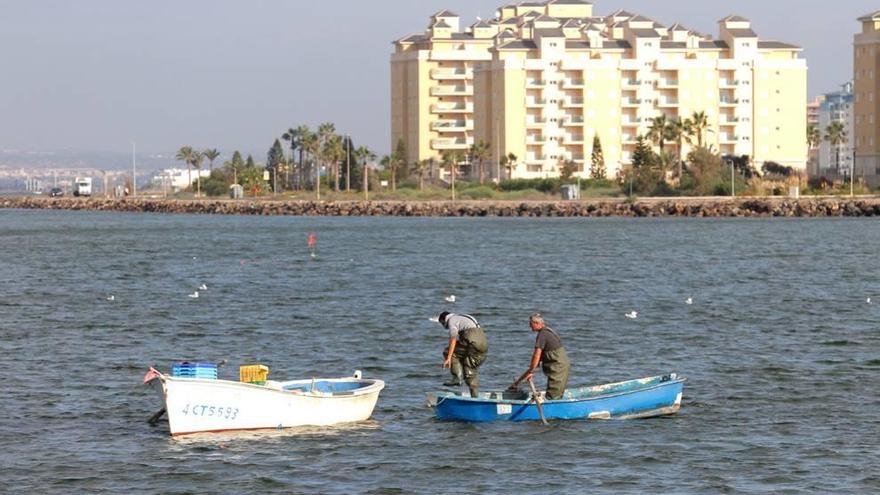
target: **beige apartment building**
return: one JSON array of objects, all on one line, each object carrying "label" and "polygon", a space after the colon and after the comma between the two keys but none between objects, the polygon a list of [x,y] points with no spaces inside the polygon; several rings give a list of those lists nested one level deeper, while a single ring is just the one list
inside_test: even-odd
[{"label": "beige apartment building", "polygon": [[863,179],[873,186],[880,184],[880,119],[880,78],[878,59],[880,55],[880,10],[857,19],[862,24],[862,31],[854,36],[854,136],[849,136],[850,141],[854,139],[856,159],[855,172],[856,177]]},{"label": "beige apartment building", "polygon": [[[432,16],[428,32],[397,40],[392,58],[392,145],[403,138],[411,159],[436,159],[448,149],[467,150],[475,141],[490,143],[490,174],[505,179],[509,174],[497,165],[498,158],[511,152],[518,158],[510,175],[515,178],[556,177],[564,161],[576,162],[580,176],[589,176],[594,135],[600,138],[609,177],[630,161],[638,136],[647,134],[651,119],[660,115],[682,120],[695,112],[705,112],[709,125],[703,141],[723,154],[748,155],[758,164],[773,161],[804,170],[807,159],[806,127],[807,67],[798,46],[758,38],[749,20],[733,15],[720,20],[717,40],[676,24],[668,27],[646,17],[619,10],[604,16],[594,16],[592,3],[581,0],[554,0],[502,6],[492,21],[479,21],[464,30],[459,30],[460,18],[447,10]],[[675,151],[675,145],[667,143],[667,150]]]}]

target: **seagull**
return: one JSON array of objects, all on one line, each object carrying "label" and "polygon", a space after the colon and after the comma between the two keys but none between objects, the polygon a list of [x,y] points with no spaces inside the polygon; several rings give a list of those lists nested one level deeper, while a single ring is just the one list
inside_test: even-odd
[{"label": "seagull", "polygon": [[203,283],[199,288],[199,290],[207,290],[207,288],[206,284]]},{"label": "seagull", "polygon": [[630,319],[635,319],[638,317],[638,313],[636,311],[632,311],[632,312],[626,314],[625,316]]},{"label": "seagull", "polygon": [[195,256],[193,256],[192,259],[195,260],[198,258]]},{"label": "seagull", "polygon": [[692,305],[693,303],[693,299],[690,297],[686,299],[685,303],[688,305]]},{"label": "seagull", "polygon": [[867,304],[872,304],[872,300],[869,296],[866,300]]},{"label": "seagull", "polygon": [[445,301],[450,302],[455,302],[456,300],[456,296],[454,295],[450,295],[445,298]]},{"label": "seagull", "polygon": [[187,296],[194,299],[199,298],[199,293],[200,292],[196,291],[193,293]]},{"label": "seagull", "polygon": [[105,299],[108,301],[115,301],[115,295],[110,295]]}]

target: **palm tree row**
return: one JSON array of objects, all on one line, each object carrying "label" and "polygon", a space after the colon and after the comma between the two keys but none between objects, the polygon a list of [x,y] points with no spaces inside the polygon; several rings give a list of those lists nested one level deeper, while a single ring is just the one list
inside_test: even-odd
[{"label": "palm tree row", "polygon": [[209,170],[213,173],[213,166],[214,160],[220,156],[219,150],[213,149],[207,149],[203,151],[196,150],[192,147],[187,145],[180,148],[175,155],[176,160],[185,162],[187,166],[189,182],[190,186],[192,183],[191,173],[193,168],[200,172],[197,175],[197,197],[201,196],[201,176],[200,171],[202,163],[205,158],[209,159],[210,166]]},{"label": "palm tree row", "polygon": [[[326,167],[335,191],[341,191],[342,165],[348,158],[353,159],[356,163],[360,161],[366,175],[366,162],[375,159],[375,154],[364,146],[353,149],[350,139],[336,133],[335,124],[327,122],[320,124],[314,133],[307,125],[290,128],[280,137],[289,143],[291,154],[290,162],[296,164],[295,183],[293,187],[300,190],[312,183],[319,198],[322,172]],[[350,168],[345,172],[346,180],[346,189],[351,189]]]},{"label": "palm tree row", "polygon": [[675,143],[677,151],[678,177],[682,176],[682,163],[683,143],[686,142],[691,145],[695,144],[701,149],[704,144],[704,137],[709,127],[708,117],[705,112],[694,112],[690,117],[683,120],[676,118],[670,119],[664,114],[652,119],[651,124],[646,137],[659,146],[661,158],[664,156],[664,149],[667,142]]}]

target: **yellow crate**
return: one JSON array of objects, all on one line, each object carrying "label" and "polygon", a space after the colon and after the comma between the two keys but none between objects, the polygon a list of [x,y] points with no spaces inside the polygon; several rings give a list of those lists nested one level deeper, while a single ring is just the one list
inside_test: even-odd
[{"label": "yellow crate", "polygon": [[266,383],[268,377],[269,369],[266,365],[246,365],[240,366],[240,381],[242,382],[263,385]]}]

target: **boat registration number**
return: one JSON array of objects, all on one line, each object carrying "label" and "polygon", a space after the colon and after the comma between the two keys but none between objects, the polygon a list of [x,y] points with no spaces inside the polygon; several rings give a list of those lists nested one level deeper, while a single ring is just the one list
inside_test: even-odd
[{"label": "boat registration number", "polygon": [[511,404],[497,404],[496,409],[497,407],[497,414],[499,415],[510,414],[512,413],[512,408]]},{"label": "boat registration number", "polygon": [[185,415],[220,418],[224,419],[233,420],[236,418],[240,408],[238,408],[223,406],[197,404],[193,405],[187,403],[183,410],[181,412]]}]

